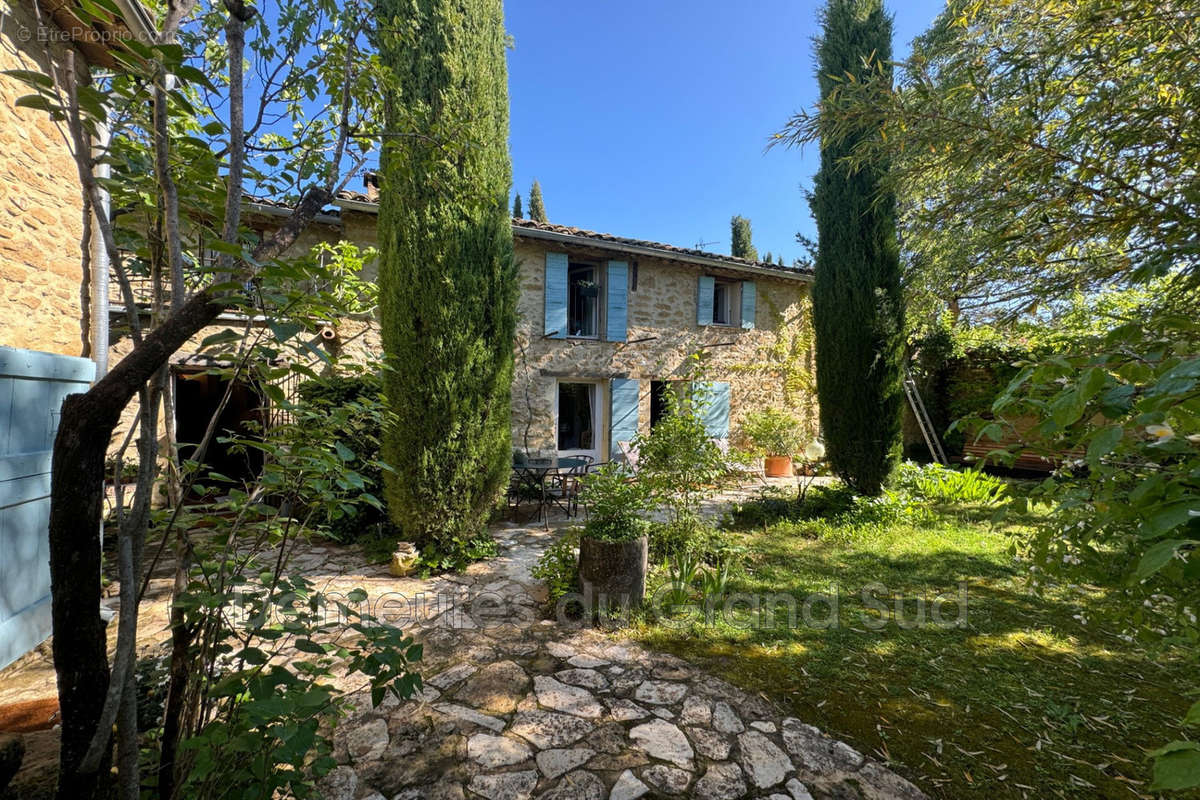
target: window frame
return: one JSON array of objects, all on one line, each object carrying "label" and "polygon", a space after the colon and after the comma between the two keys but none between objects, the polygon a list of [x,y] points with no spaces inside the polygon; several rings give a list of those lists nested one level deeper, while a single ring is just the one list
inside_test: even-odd
[{"label": "window frame", "polygon": [[[713,283],[713,297],[712,301],[713,311],[712,325],[720,327],[739,327],[741,322],[740,317],[741,281],[729,279],[714,276]],[[719,305],[718,300],[719,290],[724,290],[725,303]],[[723,322],[717,319],[723,304],[726,318]]]},{"label": "window frame", "polygon": [[[580,260],[568,259],[567,272],[567,330],[565,338],[569,339],[598,341],[602,339],[606,321],[606,296],[607,264],[588,260]],[[572,295],[574,284],[571,271],[576,268],[587,268],[593,271],[596,288],[596,294],[593,300],[595,304],[594,332],[589,334],[577,334],[573,332],[572,320],[577,318],[572,315],[573,306]]]}]

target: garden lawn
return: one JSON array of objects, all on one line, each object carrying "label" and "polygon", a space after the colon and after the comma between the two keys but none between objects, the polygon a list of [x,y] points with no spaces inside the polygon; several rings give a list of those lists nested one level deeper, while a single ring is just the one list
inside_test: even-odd
[{"label": "garden lawn", "polygon": [[[889,763],[934,797],[1150,797],[1145,750],[1173,738],[1188,703],[1182,692],[1195,665],[1175,655],[1151,652],[1118,638],[1115,624],[1101,621],[1112,598],[1100,584],[1034,594],[1009,549],[1016,527],[994,528],[984,512],[938,511],[929,522],[838,526],[825,522],[779,522],[733,532],[735,541],[746,548],[745,572],[732,579],[729,592],[788,593],[800,600],[812,593],[839,588],[839,623],[829,628],[788,627],[780,613],[774,628],[744,627],[723,618],[705,623],[642,622],[634,632],[644,643],[682,656],[747,689],[759,691],[799,717]],[[964,627],[941,627],[930,622],[905,630],[893,617],[881,632],[867,629],[861,587],[880,582],[896,595],[909,598],[955,594],[960,581],[967,582],[967,620]],[[825,620],[829,606],[816,604],[813,616]],[[913,618],[916,603],[908,600],[906,620]],[[957,608],[948,604],[945,615],[954,621]]]}]

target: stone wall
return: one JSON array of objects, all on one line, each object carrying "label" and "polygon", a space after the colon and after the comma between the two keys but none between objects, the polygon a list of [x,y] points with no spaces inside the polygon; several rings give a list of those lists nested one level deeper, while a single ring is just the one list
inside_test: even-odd
[{"label": "stone wall", "polygon": [[[731,437],[738,444],[739,421],[751,410],[779,406],[798,415],[813,432],[816,428],[816,400],[803,386],[812,368],[808,284],[794,279],[753,276],[758,290],[755,328],[697,325],[697,278],[708,271],[699,266],[642,257],[638,259],[636,290],[630,279],[627,343],[580,339],[543,339],[545,252],[560,248],[517,238],[520,287],[516,374],[513,389],[514,444],[523,450],[527,424],[529,450],[547,453],[555,451],[555,395],[558,379],[578,378],[605,381],[618,376],[641,380],[638,419],[640,432],[648,432],[650,416],[650,380],[679,380],[686,373],[690,355],[703,351],[706,381],[729,381]],[[608,252],[579,250],[576,255],[602,260],[621,256]]]},{"label": "stone wall", "polygon": [[[81,353],[81,266],[82,204],[76,168],[62,133],[43,112],[14,106],[19,97],[32,93],[26,85],[11,77],[0,74],[0,171],[6,178],[0,182],[0,344],[75,356]],[[63,64],[65,45],[39,42],[37,35],[23,35],[38,30],[31,4],[17,0],[0,0],[0,70],[37,70],[49,75]]]}]

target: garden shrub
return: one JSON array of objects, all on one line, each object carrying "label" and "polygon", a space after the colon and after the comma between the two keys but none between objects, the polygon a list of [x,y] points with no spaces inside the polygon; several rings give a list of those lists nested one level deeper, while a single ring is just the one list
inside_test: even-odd
[{"label": "garden shrub", "polygon": [[727,532],[698,520],[683,520],[658,523],[651,525],[649,556],[653,563],[664,563],[688,554],[707,564],[715,564],[739,550]]},{"label": "garden shrub", "polygon": [[1001,479],[976,469],[956,469],[937,464],[918,465],[912,462],[903,462],[894,473],[890,482],[893,489],[930,502],[948,504],[994,505],[1003,499],[1007,489],[1007,483]]},{"label": "garden shrub", "polygon": [[580,529],[571,529],[557,539],[544,551],[531,571],[533,577],[542,581],[546,584],[549,594],[549,601],[552,605],[564,595],[577,589],[579,584],[578,557]]},{"label": "garden shrub", "polygon": [[640,481],[630,480],[627,472],[618,464],[611,462],[584,477],[580,501],[586,505],[589,517],[584,527],[584,535],[592,539],[614,542],[630,541],[645,534],[648,526],[642,515],[646,508],[649,497],[646,485]]},{"label": "garden shrub", "polygon": [[800,421],[793,415],[775,408],[767,408],[746,414],[741,427],[741,434],[751,445],[757,454],[768,456],[794,456],[804,447],[804,434]]},{"label": "garden shrub", "polygon": [[645,484],[653,503],[664,510],[673,522],[698,519],[701,501],[711,495],[716,481],[725,473],[725,465],[720,451],[712,440],[701,416],[704,390],[698,380],[702,375],[698,358],[683,393],[668,392],[666,396],[667,410],[648,435],[640,435],[633,441],[639,454],[638,482]]},{"label": "garden shrub", "polygon": [[[346,450],[343,460],[361,476],[363,484],[361,490],[351,490],[350,495],[382,499],[384,464],[379,460],[384,422],[387,415],[383,400],[381,378],[376,374],[321,377],[301,384],[298,390],[301,401],[314,411],[324,412],[335,442]],[[348,503],[328,513],[324,513],[314,521],[324,526],[332,537],[342,541],[356,541],[363,538],[398,538],[399,533],[380,504],[362,503]]]}]

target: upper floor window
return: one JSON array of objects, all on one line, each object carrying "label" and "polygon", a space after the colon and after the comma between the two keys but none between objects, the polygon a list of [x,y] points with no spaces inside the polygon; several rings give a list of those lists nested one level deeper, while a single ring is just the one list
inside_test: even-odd
[{"label": "upper floor window", "polygon": [[717,325],[737,325],[740,308],[740,282],[715,280],[713,284],[713,315],[712,324]]},{"label": "upper floor window", "polygon": [[589,338],[598,338],[601,330],[601,320],[602,270],[599,266],[572,262],[568,268],[568,335],[572,337]]}]

